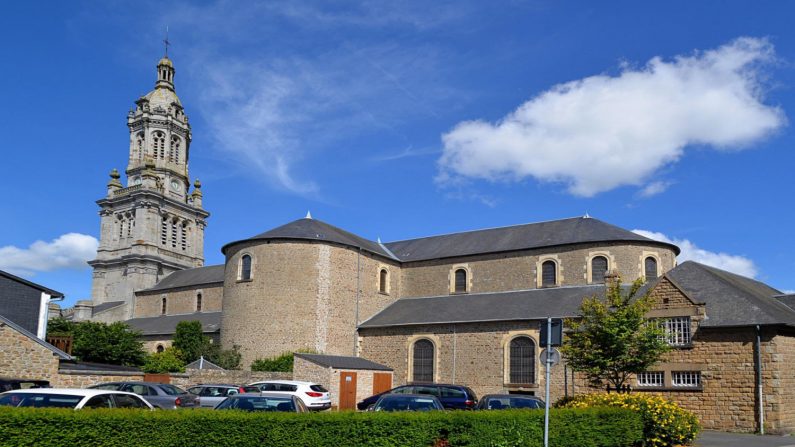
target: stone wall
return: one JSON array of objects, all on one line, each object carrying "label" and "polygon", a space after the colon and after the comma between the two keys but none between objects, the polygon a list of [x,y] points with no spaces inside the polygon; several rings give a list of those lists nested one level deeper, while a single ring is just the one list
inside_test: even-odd
[{"label": "stone wall", "polygon": [[94,371],[71,371],[66,369],[60,371],[51,382],[51,386],[61,388],[86,388],[93,385],[108,382],[131,381],[141,381],[145,379],[143,373],[135,372]]},{"label": "stone wall", "polygon": [[[270,372],[258,372],[230,370],[187,370],[185,374],[171,374],[170,383],[185,389],[192,386],[202,384],[225,384],[244,385],[255,382],[270,380],[292,380],[292,373]],[[141,381],[146,378],[143,373],[137,372],[93,371],[84,371],[64,369],[50,379],[52,387],[79,388],[84,388],[100,383],[122,381]]]},{"label": "stone wall", "polygon": [[469,293],[492,292],[538,288],[540,262],[547,259],[553,259],[558,265],[558,285],[584,285],[589,283],[589,260],[594,256],[600,254],[608,258],[610,270],[616,270],[626,282],[630,282],[644,275],[643,268],[643,259],[647,256],[654,256],[659,260],[658,267],[660,276],[675,266],[675,254],[669,249],[658,246],[634,243],[603,243],[599,244],[579,244],[570,248],[558,247],[551,251],[547,249],[538,249],[499,254],[489,254],[403,264],[401,296],[435,296],[450,294],[450,275],[457,266],[466,267],[471,273]]},{"label": "stone wall", "polygon": [[779,330],[771,336],[769,341],[763,349],[764,357],[770,360],[764,362],[763,381],[765,393],[766,423],[766,430],[774,432],[783,432],[790,433],[795,432],[795,367],[795,332],[788,330]]},{"label": "stone wall", "polygon": [[339,408],[340,388],[340,372],[351,372],[356,373],[357,386],[356,389],[356,403],[373,395],[373,381],[374,373],[392,373],[388,371],[356,370],[343,370],[330,368],[319,365],[302,358],[296,357],[293,372],[294,380],[313,382],[324,386],[329,390],[332,403],[332,409]]},{"label": "stone wall", "polygon": [[167,303],[166,310],[167,315],[187,314],[197,312],[197,297],[200,293],[202,297],[201,312],[217,312],[222,310],[223,290],[223,283],[219,284],[205,285],[195,287],[189,287],[152,292],[137,292],[135,298],[135,318],[148,317],[154,317],[162,315],[162,299],[166,298]]},{"label": "stone wall", "polygon": [[4,377],[48,380],[53,381],[58,372],[59,358],[50,350],[11,327],[0,322],[0,376]]}]

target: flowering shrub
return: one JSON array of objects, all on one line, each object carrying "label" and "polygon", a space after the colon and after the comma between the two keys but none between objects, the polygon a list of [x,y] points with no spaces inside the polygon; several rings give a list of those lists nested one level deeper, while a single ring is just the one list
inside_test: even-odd
[{"label": "flowering shrub", "polygon": [[559,406],[570,408],[609,407],[627,408],[640,413],[644,426],[645,446],[664,447],[691,443],[699,432],[700,426],[695,414],[680,407],[675,403],[661,397],[647,394],[606,394],[602,393],[581,395],[559,403]]}]

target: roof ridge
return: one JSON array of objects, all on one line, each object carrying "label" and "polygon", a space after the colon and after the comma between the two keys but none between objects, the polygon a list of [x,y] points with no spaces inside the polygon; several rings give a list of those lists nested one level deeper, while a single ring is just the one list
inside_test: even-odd
[{"label": "roof ridge", "polygon": [[541,221],[507,225],[460,231],[412,238],[390,241],[384,244],[389,244],[439,237],[449,236],[459,234],[463,234],[484,231],[496,230],[517,227],[563,221],[579,219],[590,219],[605,223],[601,220],[590,217],[586,218],[582,216],[571,217],[558,219],[552,219]]}]

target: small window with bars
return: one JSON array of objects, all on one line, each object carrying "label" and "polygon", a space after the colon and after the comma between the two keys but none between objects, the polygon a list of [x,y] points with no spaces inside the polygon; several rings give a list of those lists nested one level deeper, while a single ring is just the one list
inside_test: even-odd
[{"label": "small window with bars", "polygon": [[181,241],[180,242],[181,248],[183,251],[186,250],[187,246],[187,228],[185,225],[181,225],[180,228]]},{"label": "small window with bars", "polygon": [[171,245],[172,249],[177,247],[177,243],[178,235],[177,237],[178,230],[178,226],[176,220],[171,221]]},{"label": "small window with bars", "polygon": [[691,388],[696,388],[701,386],[701,373],[698,371],[675,371],[671,373],[672,375],[672,386],[676,387]]},{"label": "small window with bars", "polygon": [[663,340],[672,346],[689,346],[691,343],[691,324],[690,317],[674,317],[672,318],[661,319],[657,322],[664,331]]},{"label": "small window with bars", "polygon": [[512,339],[509,346],[509,368],[510,366],[509,377],[510,383],[515,384],[531,384],[535,382],[535,343],[531,338],[523,336]]},{"label": "small window with bars", "polygon": [[413,356],[413,372],[412,376],[414,382],[423,382],[430,383],[434,382],[434,354],[435,349],[433,344],[430,340],[422,339],[414,343]]},{"label": "small window with bars", "polygon": [[167,217],[162,217],[161,226],[161,243],[162,245],[166,245],[168,240],[168,224]]},{"label": "small window with bars", "polygon": [[637,387],[664,387],[664,373],[661,371],[645,371],[637,374]]}]

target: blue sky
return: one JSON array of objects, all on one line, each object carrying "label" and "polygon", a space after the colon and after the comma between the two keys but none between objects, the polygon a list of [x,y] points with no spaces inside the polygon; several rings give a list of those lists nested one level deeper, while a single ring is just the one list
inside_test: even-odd
[{"label": "blue sky", "polygon": [[795,7],[781,2],[612,2],[607,6],[584,1],[428,2],[205,2],[106,2],[17,2],[0,5],[2,80],[0,191],[0,267],[66,293],[68,303],[90,297],[91,272],[86,266],[100,229],[95,201],[103,196],[110,168],[125,168],[128,144],[126,114],[135,99],[153,88],[164,31],[168,25],[177,91],[193,124],[190,175],[202,179],[205,208],[212,213],[206,232],[205,254],[208,265],[224,262],[219,247],[304,216],[309,209],[315,217],[371,239],[391,240],[591,214],[604,221],[680,244],[686,257],[752,276],[784,291],[795,290],[795,238],[792,230],[795,157],[791,115],[795,107],[795,34],[790,23]]}]

